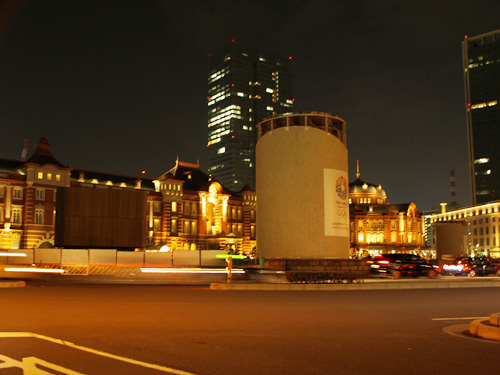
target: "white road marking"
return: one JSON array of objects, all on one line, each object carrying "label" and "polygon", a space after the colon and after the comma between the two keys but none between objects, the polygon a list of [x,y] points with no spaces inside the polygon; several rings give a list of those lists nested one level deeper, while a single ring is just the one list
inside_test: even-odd
[{"label": "white road marking", "polygon": [[430,320],[436,321],[440,321],[455,320],[467,320],[484,319],[488,319],[489,317],[488,316],[484,317],[463,317],[445,318],[434,318]]},{"label": "white road marking", "polygon": [[54,370],[61,374],[68,375],[85,375],[85,374],[51,363],[35,357],[28,357],[22,358],[22,362],[6,356],[0,355],[0,369],[17,368],[23,370],[23,375],[49,375],[53,373],[42,370],[36,365],[40,365],[48,369]]},{"label": "white road marking", "polygon": [[22,338],[35,338],[40,339],[69,347],[90,353],[101,356],[148,368],[176,375],[197,375],[197,374],[185,371],[167,367],[149,363],[101,351],[59,339],[33,333],[29,332],[0,332],[0,338],[11,338],[15,337]]}]

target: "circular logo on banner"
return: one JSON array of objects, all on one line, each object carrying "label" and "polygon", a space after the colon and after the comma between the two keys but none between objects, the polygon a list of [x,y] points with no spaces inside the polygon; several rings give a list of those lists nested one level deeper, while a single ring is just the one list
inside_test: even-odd
[{"label": "circular logo on banner", "polygon": [[344,176],[340,176],[336,181],[336,191],[339,197],[340,198],[344,200],[347,198],[348,189],[348,185],[345,177]]}]

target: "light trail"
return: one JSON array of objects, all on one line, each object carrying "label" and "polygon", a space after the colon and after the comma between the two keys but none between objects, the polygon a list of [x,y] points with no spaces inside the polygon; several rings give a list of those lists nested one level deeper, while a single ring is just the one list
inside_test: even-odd
[{"label": "light trail", "polygon": [[27,254],[25,253],[0,253],[0,257],[27,257]]},{"label": "light trail", "polygon": [[[141,268],[141,272],[146,273],[168,273],[177,274],[175,273],[182,274],[197,274],[195,273],[202,274],[204,273],[209,274],[223,274],[229,272],[225,269],[220,268],[218,269],[214,269],[192,268]],[[241,269],[232,269],[230,272],[240,274],[245,273],[245,271]]]},{"label": "light trail", "polygon": [[49,269],[41,268],[21,267],[8,267],[4,269],[4,271],[9,272],[21,272],[42,273],[56,273],[61,274],[65,272],[63,269]]}]

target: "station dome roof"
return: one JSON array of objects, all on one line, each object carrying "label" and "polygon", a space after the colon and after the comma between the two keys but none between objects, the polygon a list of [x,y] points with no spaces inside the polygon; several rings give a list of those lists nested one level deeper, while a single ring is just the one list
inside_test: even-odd
[{"label": "station dome roof", "polygon": [[356,177],[357,177],[355,181],[349,184],[349,197],[353,203],[358,204],[386,204],[387,195],[385,191],[380,184],[378,185],[373,184],[365,182],[360,179],[359,166],[359,161],[358,161]]}]

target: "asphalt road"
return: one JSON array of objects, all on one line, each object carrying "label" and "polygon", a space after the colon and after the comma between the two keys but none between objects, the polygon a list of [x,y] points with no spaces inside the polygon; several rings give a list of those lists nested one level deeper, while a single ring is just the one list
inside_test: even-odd
[{"label": "asphalt road", "polygon": [[[45,283],[36,282],[24,288],[0,289],[0,375],[21,373],[19,368],[41,369],[51,374],[159,374],[164,373],[185,374],[333,374],[500,374],[500,343],[468,338],[461,334],[473,317],[485,317],[500,310],[500,288],[435,289],[431,290],[304,291],[215,291],[202,287],[127,285],[85,285]],[[459,334],[454,336],[445,331]]]}]

